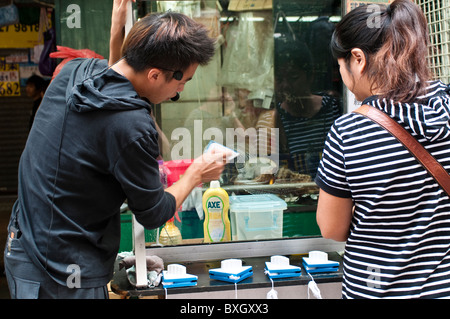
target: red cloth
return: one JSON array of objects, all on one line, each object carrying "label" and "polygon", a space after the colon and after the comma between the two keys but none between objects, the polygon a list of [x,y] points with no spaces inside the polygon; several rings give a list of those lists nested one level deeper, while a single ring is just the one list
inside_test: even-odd
[{"label": "red cloth", "polygon": [[59,58],[64,59],[56,68],[53,74],[52,79],[54,79],[59,72],[66,63],[73,59],[78,58],[95,58],[104,59],[104,57],[89,49],[75,49],[68,47],[61,46],[57,46],[57,51],[50,53],[50,58]]}]

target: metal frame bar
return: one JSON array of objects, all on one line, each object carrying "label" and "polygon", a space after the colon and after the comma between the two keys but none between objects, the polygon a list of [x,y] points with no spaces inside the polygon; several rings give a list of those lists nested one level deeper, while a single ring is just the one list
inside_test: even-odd
[{"label": "metal frame bar", "polygon": [[157,247],[146,248],[146,255],[156,255],[162,258],[165,264],[172,263],[201,261],[214,260],[220,260],[230,258],[240,258],[259,257],[277,255],[286,255],[307,254],[313,250],[318,250],[326,252],[339,252],[344,250],[345,242],[338,242],[320,237],[305,237],[303,238],[284,238],[276,240],[249,241],[247,242],[231,242],[204,244]]},{"label": "metal frame bar", "polygon": [[429,62],[435,79],[438,79],[445,83],[450,82],[450,36],[449,38],[450,26],[449,18],[450,12],[450,0],[414,0],[420,6],[426,17],[428,25],[430,37],[430,43]]}]

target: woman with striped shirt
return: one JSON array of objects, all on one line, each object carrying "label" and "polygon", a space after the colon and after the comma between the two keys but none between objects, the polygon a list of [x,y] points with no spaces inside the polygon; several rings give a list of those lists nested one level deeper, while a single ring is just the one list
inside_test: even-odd
[{"label": "woman with striped shirt", "polygon": [[[327,138],[316,181],[321,189],[317,212],[317,220],[324,237],[346,242],[344,259],[343,298],[450,298],[450,198],[433,178],[397,140],[381,127],[363,116],[355,113],[350,113],[339,118],[332,127]],[[374,7],[362,6],[350,11],[336,27],[331,43],[332,52],[339,62],[342,79],[358,100],[386,113],[410,132],[446,169],[450,169],[450,88],[439,81],[431,81],[427,61],[428,32],[425,18],[418,6],[409,0],[396,0],[389,6],[381,7],[377,15]]]}]

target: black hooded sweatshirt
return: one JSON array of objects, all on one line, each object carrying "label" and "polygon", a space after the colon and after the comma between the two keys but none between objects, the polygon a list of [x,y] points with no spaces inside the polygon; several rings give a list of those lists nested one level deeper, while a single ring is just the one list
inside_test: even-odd
[{"label": "black hooded sweatshirt", "polygon": [[120,243],[120,207],[126,199],[137,220],[148,229],[159,227],[172,217],[176,209],[175,198],[164,190],[160,180],[157,158],[159,154],[158,135],[153,121],[150,115],[151,109],[148,102],[140,98],[128,80],[108,67],[106,60],[90,59],[75,59],[67,64],[49,86],[37,114],[20,161],[18,199],[13,209],[12,222],[17,220],[21,233],[21,242],[25,250],[34,263],[42,268],[59,283],[65,285],[75,265],[79,267],[81,288],[105,286],[112,277],[113,267]]}]

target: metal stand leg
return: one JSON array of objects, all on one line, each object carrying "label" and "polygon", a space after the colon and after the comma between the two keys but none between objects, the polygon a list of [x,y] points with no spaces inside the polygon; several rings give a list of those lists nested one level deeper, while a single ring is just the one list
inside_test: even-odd
[{"label": "metal stand leg", "polygon": [[135,253],[136,283],[136,288],[144,288],[148,287],[147,273],[146,260],[145,237],[144,228],[141,224],[137,222],[133,214],[132,220],[132,224],[134,255]]},{"label": "metal stand leg", "polygon": [[[136,221],[135,217],[133,214],[132,221],[133,245],[136,262],[135,266],[136,270],[136,288],[144,288],[148,287],[145,246],[145,238],[144,227]],[[133,14],[132,3],[130,0],[127,4],[127,18],[125,28],[125,37],[129,32],[134,23]]]}]

